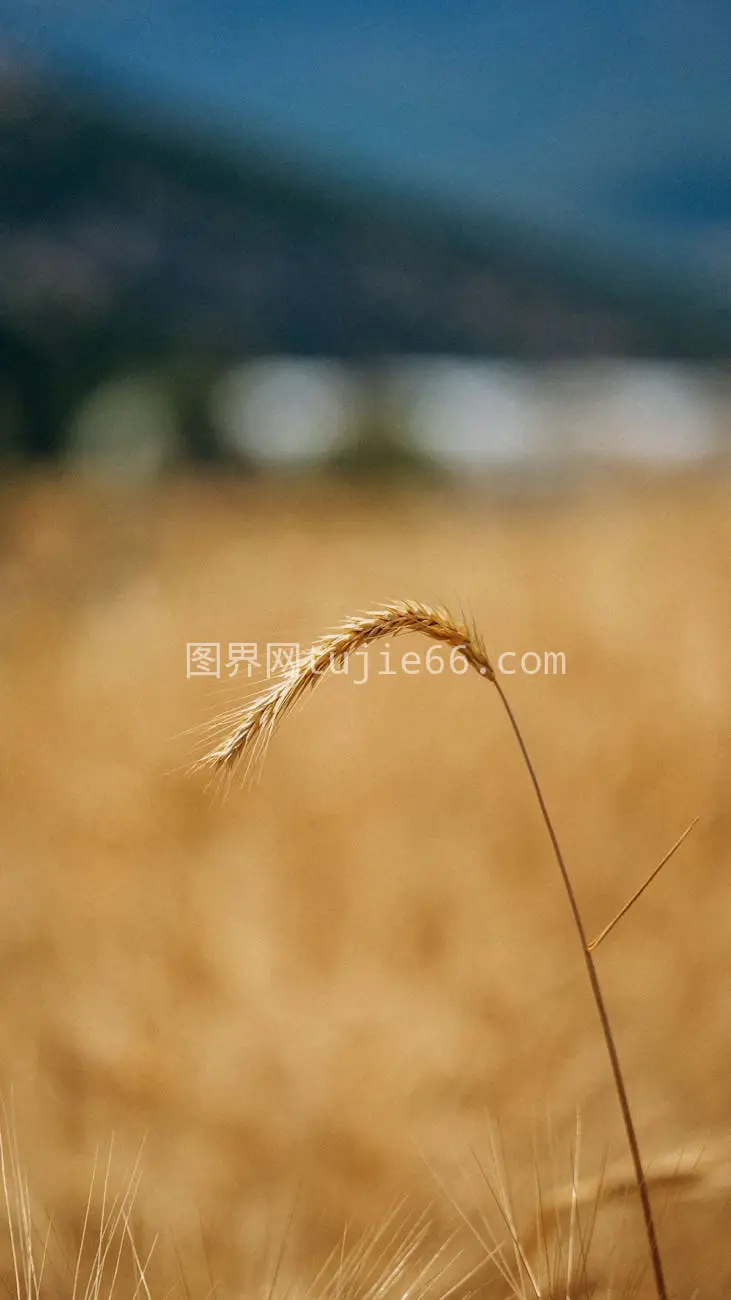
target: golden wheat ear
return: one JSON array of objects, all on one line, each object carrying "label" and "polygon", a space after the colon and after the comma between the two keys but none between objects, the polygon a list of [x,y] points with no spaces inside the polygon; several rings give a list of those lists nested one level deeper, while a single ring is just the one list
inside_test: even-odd
[{"label": "golden wheat ear", "polygon": [[231,773],[242,766],[248,776],[256,770],[277,727],[306,695],[330,672],[340,670],[350,657],[382,639],[408,633],[419,633],[462,654],[467,663],[482,676],[494,681],[495,675],[484,646],[475,629],[455,619],[445,610],[415,601],[397,601],[349,619],[333,631],[317,640],[310,649],[245,707],[235,728],[220,744],[205,755],[200,765]]}]

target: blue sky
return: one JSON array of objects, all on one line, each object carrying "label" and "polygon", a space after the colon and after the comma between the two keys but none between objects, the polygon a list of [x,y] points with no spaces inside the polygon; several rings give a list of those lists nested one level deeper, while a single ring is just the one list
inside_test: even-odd
[{"label": "blue sky", "polygon": [[432,195],[458,209],[518,214],[558,229],[629,240],[648,257],[680,257],[700,275],[731,288],[731,5],[725,0],[368,0],[155,0],[0,0],[0,38],[66,71],[75,71],[127,104],[162,106],[168,114],[210,128],[259,135],[353,177]]}]

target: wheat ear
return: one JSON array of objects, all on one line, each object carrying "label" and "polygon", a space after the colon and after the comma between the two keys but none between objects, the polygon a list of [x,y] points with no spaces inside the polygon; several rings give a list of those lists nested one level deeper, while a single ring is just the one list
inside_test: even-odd
[{"label": "wheat ear", "polygon": [[566,893],[609,1058],[613,1080],[623,1120],[639,1194],[658,1300],[669,1300],[647,1182],[623,1074],[597,970],[572,883],[532,760],[509,702],[493,668],[483,642],[476,629],[454,619],[447,611],[412,601],[398,601],[346,621],[336,631],[315,642],[308,654],[250,703],[233,732],[203,759],[203,763],[231,773],[242,762],[249,764],[259,758],[279,723],[331,668],[341,666],[348,656],[385,637],[408,632],[420,633],[460,651],[470,666],[494,685],[517,742],[535,794]]},{"label": "wheat ear", "polygon": [[277,678],[245,708],[235,729],[215,748],[204,757],[201,764],[229,772],[243,764],[248,773],[255,769],[278,725],[329,671],[341,669],[348,658],[385,637],[417,632],[461,652],[469,664],[482,675],[494,681],[495,676],[486,651],[475,629],[453,619],[447,611],[413,601],[399,601],[346,620],[334,631],[318,639],[307,653]]}]

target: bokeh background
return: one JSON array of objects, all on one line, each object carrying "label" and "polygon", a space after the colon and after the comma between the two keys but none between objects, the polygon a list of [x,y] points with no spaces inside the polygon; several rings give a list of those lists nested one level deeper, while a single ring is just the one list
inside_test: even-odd
[{"label": "bokeh background", "polygon": [[[374,649],[366,686],[347,676],[325,684],[274,741],[258,786],[220,794],[191,764],[266,674],[269,645],[303,646],[351,611],[404,596],[465,608],[517,672],[505,677],[575,876],[589,932],[599,931],[694,816],[701,820],[681,853],[598,953],[644,1151],[661,1171],[655,1191],[669,1275],[679,1296],[729,1294],[731,983],[728,970],[731,566],[731,17],[721,3],[441,5],[433,2],[231,4],[0,0],[0,1045],[8,1199],[0,1269],[11,1294],[23,1221],[48,1261],[34,1294],[72,1295],[76,1252],[93,1283],[97,1225],[106,1214],[123,1247],[122,1285],[155,1295],[268,1292],[282,1239],[287,1245],[277,1284],[305,1291],[329,1252],[399,1211],[386,1230],[335,1292],[403,1296],[426,1254],[455,1230],[461,1255],[432,1293],[506,1290],[468,1225],[493,1204],[474,1161],[491,1166],[493,1124],[502,1133],[518,1224],[529,1236],[537,1202],[567,1189],[581,1110],[580,1174],[600,1209],[588,1273],[604,1295],[645,1263],[615,1100],[576,942],[525,773],[488,683],[426,666],[426,644],[393,643],[390,674]],[[119,1221],[109,1212],[142,1151],[140,1185]],[[402,1277],[378,1283],[398,1241],[415,1246]],[[25,1220],[12,1189],[26,1177],[34,1200]],[[607,1159],[620,1161],[600,1195],[592,1184]],[[82,1232],[96,1154],[90,1233]]]}]

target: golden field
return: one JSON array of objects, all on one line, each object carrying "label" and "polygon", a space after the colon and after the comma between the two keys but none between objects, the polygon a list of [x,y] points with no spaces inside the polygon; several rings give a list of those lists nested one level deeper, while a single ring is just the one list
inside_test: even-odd
[{"label": "golden field", "polygon": [[[130,1222],[142,1257],[160,1233],[145,1281],[158,1300],[184,1275],[193,1295],[258,1293],[292,1205],[287,1268],[299,1287],[349,1225],[350,1241],[406,1194],[413,1215],[430,1205],[431,1245],[442,1238],[491,1197],[469,1172],[489,1158],[491,1121],[500,1126],[519,1224],[531,1234],[536,1147],[543,1196],[570,1182],[576,1108],[582,1109],[581,1177],[625,1156],[623,1131],[580,952],[528,780],[492,686],[472,675],[380,672],[377,647],[366,686],[345,678],[325,682],[275,738],[256,786],[233,786],[225,799],[190,764],[206,748],[205,723],[247,699],[252,686],[239,678],[186,680],[187,642],[308,642],[349,613],[407,595],[471,612],[492,651],[563,651],[566,673],[502,678],[523,727],[592,933],[600,930],[695,815],[701,820],[686,845],[597,954],[646,1160],[702,1145],[697,1172],[657,1180],[660,1233],[673,1294],[724,1297],[730,1292],[731,1134],[731,481],[719,478],[595,482],[573,495],[519,503],[475,490],[354,488],[343,483],[266,485],[190,478],[138,492],[93,488],[70,479],[17,479],[0,490],[0,827],[0,1083],[38,1216],[54,1215],[43,1294],[72,1294],[64,1254],[76,1251],[97,1149],[96,1217],[112,1138],[108,1194],[124,1184],[144,1142],[141,1180]],[[646,1262],[633,1196],[604,1196],[589,1270],[604,1287]],[[480,1261],[480,1248],[465,1228],[456,1279]],[[408,638],[392,643],[392,668],[406,651],[425,656],[428,645]],[[506,1294],[488,1262],[473,1283]],[[9,1244],[0,1257],[5,1285],[15,1291]]]}]

